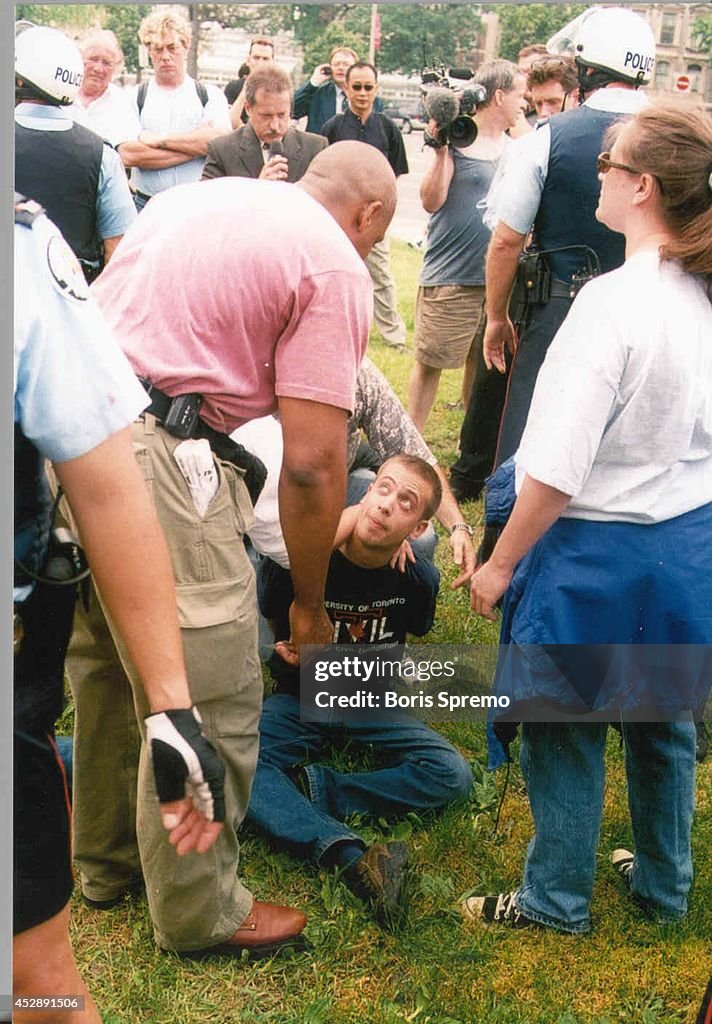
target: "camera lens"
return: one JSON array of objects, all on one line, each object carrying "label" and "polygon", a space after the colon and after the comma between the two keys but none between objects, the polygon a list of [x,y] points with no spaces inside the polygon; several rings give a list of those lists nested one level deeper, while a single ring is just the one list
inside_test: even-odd
[{"label": "camera lens", "polygon": [[463,148],[469,146],[477,138],[477,127],[471,118],[464,115],[460,115],[452,121],[449,127],[450,144],[458,148]]}]

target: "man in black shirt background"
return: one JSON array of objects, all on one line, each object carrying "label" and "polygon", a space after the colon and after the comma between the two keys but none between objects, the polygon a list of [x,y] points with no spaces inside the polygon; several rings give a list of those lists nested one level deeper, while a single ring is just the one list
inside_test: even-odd
[{"label": "man in black shirt background", "polygon": [[[409,169],[402,134],[393,120],[374,109],[378,89],[376,68],[370,63],[355,62],[346,73],[344,89],[348,102],[348,110],[327,120],[320,130],[330,143],[345,140],[357,140],[374,146],[386,156],[396,176],[408,173]],[[394,283],[391,271],[388,243],[386,239],[375,245],[366,260],[374,285],[374,315],[375,325],[387,344],[398,349],[404,349],[406,331],[404,322],[398,310]]]},{"label": "man in black shirt background", "polygon": [[237,78],[229,81],[225,87],[224,92],[230,106],[231,121],[234,130],[238,128],[248,120],[247,113],[244,109],[244,98],[243,91],[247,75],[252,71],[274,61],[275,50],[273,41],[266,37],[256,37],[251,41],[246,64],[248,69],[246,74],[239,74]]}]

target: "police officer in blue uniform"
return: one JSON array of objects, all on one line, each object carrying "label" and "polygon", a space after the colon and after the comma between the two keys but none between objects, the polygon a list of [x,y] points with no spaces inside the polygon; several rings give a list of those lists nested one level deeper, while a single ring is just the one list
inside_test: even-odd
[{"label": "police officer in blue uniform", "polygon": [[[637,89],[651,80],[655,57],[654,35],[643,16],[622,8],[591,8],[549,41],[550,51],[574,50],[578,71],[582,106],[554,117],[534,133],[518,141],[516,154],[507,163],[503,182],[496,196],[497,226],[492,237],[486,265],[487,323],[483,346],[485,363],[505,373],[505,350],[515,353],[498,442],[496,466],[515,453],[524,430],[536,378],[550,343],[567,314],[577,288],[591,275],[620,267],[624,258],[624,240],[594,219],[600,189],[595,165],[606,129],[622,116],[631,115],[649,102]],[[507,310],[522,248],[532,227],[535,248],[542,253],[535,276],[536,296],[518,342]]]},{"label": "police officer in blue uniform", "polygon": [[78,93],[83,79],[83,60],[77,45],[58,30],[33,25],[17,35],[15,59],[15,186],[18,191],[40,203],[59,227],[80,261],[88,280],[93,280],[110,258],[116,246],[136,215],[125,171],[118,153],[91,130],[75,122],[62,107],[72,102]]},{"label": "police officer in blue uniform", "polygon": [[[76,969],[67,929],[72,881],[66,784],[54,739],[54,724],[62,708],[64,657],[70,635],[77,583],[84,569],[78,544],[66,539],[57,547],[52,523],[54,507],[44,473],[44,458],[50,458],[77,520],[97,584],[114,617],[143,680],[151,710],[146,722],[166,838],[181,853],[206,851],[217,837],[224,819],[223,769],[217,753],[203,736],[189,694],[179,634],[173,579],[165,541],[133,454],[129,427],[149,402],[90,296],[80,265],[59,232],[35,202],[15,196],[15,274],[14,411],[15,430],[14,709],[14,910],[13,975],[16,1021],[51,1022],[57,1019],[58,1007],[51,1005],[53,994],[83,996],[86,1007],[62,1013],[62,1020],[100,1024],[100,1017]],[[31,1008],[31,999],[48,996],[47,1010]]]}]

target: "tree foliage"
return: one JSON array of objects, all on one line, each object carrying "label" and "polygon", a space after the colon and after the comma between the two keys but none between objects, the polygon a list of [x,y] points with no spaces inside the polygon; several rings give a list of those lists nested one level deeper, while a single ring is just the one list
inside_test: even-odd
[{"label": "tree foliage", "polygon": [[385,71],[400,71],[407,72],[420,70],[424,64],[439,62],[449,65],[461,64],[467,59],[466,55],[476,48],[482,23],[478,13],[468,4],[415,5],[381,6],[382,42],[381,65]]},{"label": "tree foliage", "polygon": [[[371,5],[367,3],[299,4],[272,4],[203,3],[190,5],[195,22],[215,21],[225,27],[242,28],[252,34],[269,34],[293,30],[296,42],[303,46],[305,70],[325,60],[332,47],[341,43],[353,47],[364,59],[368,51]],[[458,64],[467,61],[469,52],[476,48],[482,21],[474,4],[380,3],[379,8],[381,23],[381,48],[376,57],[380,70],[410,72],[420,69],[426,63]],[[115,31],[124,49],[127,68],[135,71],[138,61],[137,29],[141,20],[150,9],[149,5],[113,4],[38,5],[19,4],[16,15],[43,24],[80,28],[99,23]],[[561,27],[584,10],[585,4],[508,3],[483,6],[498,13],[501,27],[500,56],[516,60],[519,49],[531,43],[544,42]],[[712,52],[712,15],[702,14],[695,21],[698,46]]]},{"label": "tree foliage", "polygon": [[336,46],[343,45],[355,50],[364,61],[368,58],[369,26],[364,27],[360,18],[353,16],[333,19],[319,31],[312,33],[304,31],[302,26],[295,26],[295,34],[298,38],[302,35],[307,37],[300,40],[304,48],[304,72],[311,72],[312,68],[328,59],[329,54]]},{"label": "tree foliage", "polygon": [[[476,46],[481,24],[479,16],[472,6],[463,4],[380,4],[378,9],[381,23],[381,47],[376,56],[381,71],[414,71],[435,60],[452,65]],[[310,68],[325,60],[330,50],[340,43],[350,46],[365,58],[368,52],[371,15],[371,4],[337,4],[333,5],[298,5],[292,9],[292,25],[296,38],[305,48],[305,68]]]},{"label": "tree foliage", "polygon": [[127,3],[125,4],[80,4],[62,5],[48,4],[44,5],[22,4],[16,6],[16,18],[29,20],[39,25],[44,25],[68,31],[83,31],[92,27],[101,27],[114,31],[124,52],[126,70],[134,73],[138,67],[138,29],[141,21],[152,10],[151,5]]},{"label": "tree foliage", "polygon": [[251,10],[244,5],[227,3],[202,3],[204,4],[192,5],[197,7],[201,21],[215,22],[226,28],[240,28],[246,26],[252,19]]},{"label": "tree foliage", "polygon": [[[324,61],[333,47],[342,44],[354,49],[365,59],[368,52],[371,14],[371,4],[247,4],[199,4],[201,20],[216,21],[226,27],[240,27],[253,34],[261,33],[274,34],[280,31],[294,31],[295,40],[304,47],[304,67],[310,69]],[[420,69],[424,62],[440,61],[453,65],[476,46],[481,23],[479,16],[470,4],[397,4],[383,3],[379,6],[382,45],[376,57],[379,68],[384,71],[411,71]]]},{"label": "tree foliage", "polygon": [[139,49],[138,30],[141,22],[145,16],[149,14],[151,9],[151,5],[119,4],[106,5],[106,15],[104,23],[104,27],[114,32],[118,39],[123,50],[126,70],[130,72],[136,72],[139,66],[138,53]]},{"label": "tree foliage", "polygon": [[553,4],[536,3],[532,4],[500,4],[489,8],[498,12],[501,30],[499,56],[517,62],[519,50],[528,45],[536,43],[545,43],[553,34],[586,9],[586,4]]},{"label": "tree foliage", "polygon": [[61,5],[47,4],[18,4],[15,9],[15,16],[17,20],[27,20],[39,25],[62,29],[83,29],[102,24],[105,11],[104,5],[88,4]]},{"label": "tree foliage", "polygon": [[697,46],[712,57],[712,14],[697,15],[694,24],[694,38]]}]

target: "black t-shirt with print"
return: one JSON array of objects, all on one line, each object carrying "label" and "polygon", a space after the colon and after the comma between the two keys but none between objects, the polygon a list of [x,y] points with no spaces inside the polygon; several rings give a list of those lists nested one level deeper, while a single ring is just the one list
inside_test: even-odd
[{"label": "black t-shirt with print", "polygon": [[[439,572],[432,563],[419,558],[413,563],[408,562],[405,573],[387,566],[380,568],[362,568],[351,562],[337,550],[332,555],[325,588],[325,608],[334,625],[332,644],[375,644],[383,650],[405,643],[407,633],[421,637],[432,628],[439,583]],[[265,557],[260,564],[257,575],[259,605],[263,615],[274,623],[277,640],[288,639],[290,634],[288,613],[294,594],[290,572]],[[290,667],[274,653],[268,663],[273,678],[275,691],[299,695],[299,670]]]}]

